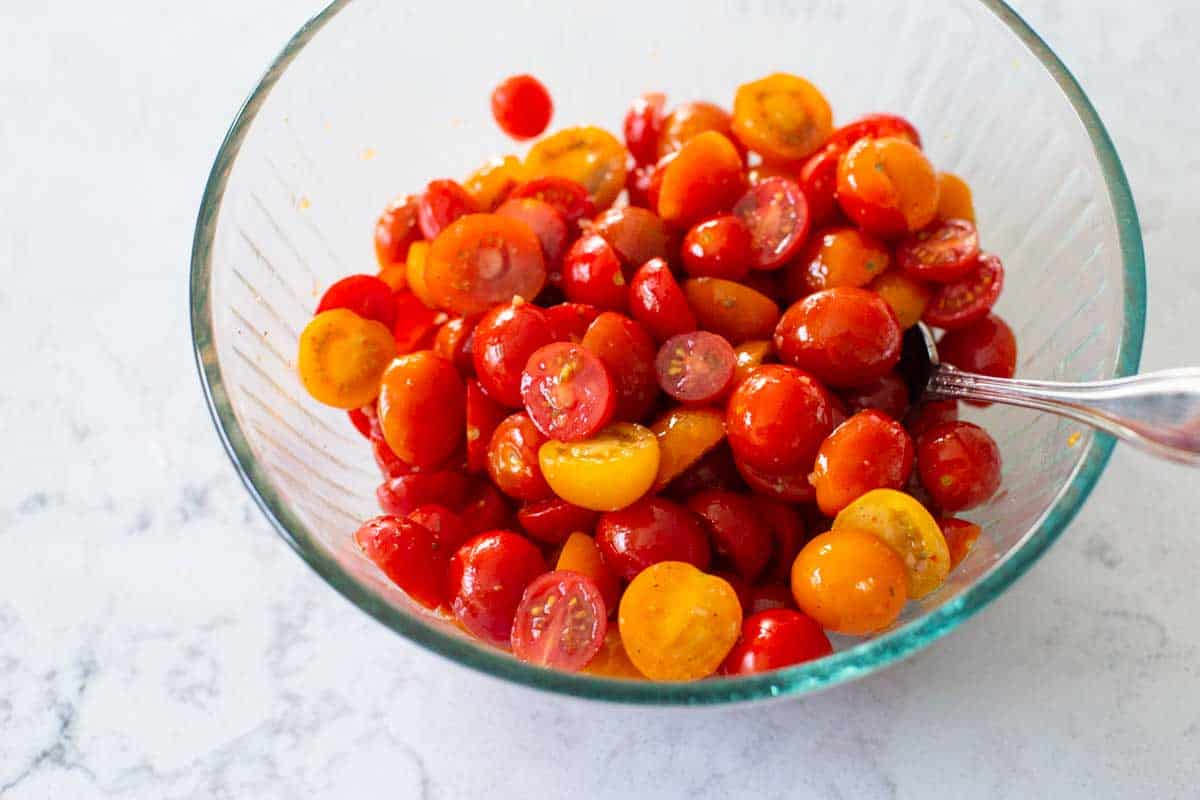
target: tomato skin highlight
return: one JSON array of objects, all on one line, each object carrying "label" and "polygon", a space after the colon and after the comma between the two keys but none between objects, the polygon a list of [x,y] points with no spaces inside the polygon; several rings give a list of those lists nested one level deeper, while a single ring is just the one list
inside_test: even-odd
[{"label": "tomato skin highlight", "polygon": [[806,473],[811,468],[820,444],[835,426],[837,402],[823,385],[812,375],[794,367],[779,365],[763,365],[734,390],[727,407],[726,432],[736,457],[750,466],[770,474]]},{"label": "tomato skin highlight", "polygon": [[702,570],[707,569],[711,559],[709,539],[696,516],[689,510],[661,497],[648,497],[625,509],[602,514],[596,526],[596,539],[605,563],[614,574],[626,580],[631,580],[646,568],[656,563],[667,561],[686,562]]},{"label": "tomato skin highlight", "polygon": [[466,629],[480,639],[499,648],[508,649],[514,620],[526,587],[547,570],[544,559],[536,547],[521,535],[508,531],[492,531],[477,535],[462,545],[450,559],[447,581],[451,607],[456,617]]},{"label": "tomato skin highlight", "polygon": [[506,78],[492,91],[491,106],[493,117],[501,129],[512,138],[522,140],[538,136],[545,130],[553,114],[553,104],[549,92],[541,82],[526,73]]},{"label": "tomato skin highlight", "polygon": [[781,608],[754,613],[744,621],[741,636],[721,667],[724,675],[745,675],[756,674],[820,658],[833,653],[832,645],[817,622],[797,611]]}]

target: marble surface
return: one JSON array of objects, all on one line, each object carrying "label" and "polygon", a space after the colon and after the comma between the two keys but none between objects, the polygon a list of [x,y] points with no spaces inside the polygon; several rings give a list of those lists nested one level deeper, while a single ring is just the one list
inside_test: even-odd
[{"label": "marble surface", "polygon": [[[1200,500],[1196,475],[1119,449],[1091,501],[1062,540],[1020,583],[965,628],[884,674],[803,701],[766,708],[684,714],[616,708],[546,697],[468,671],[400,641],[327,588],[281,543],[249,501],[213,434],[196,380],[186,323],[186,263],[203,180],[225,126],[262,67],[317,3],[269,1],[6,3],[0,15],[0,327],[0,610],[0,799],[249,798],[686,797],[1021,798],[1194,797],[1200,772],[1200,617],[1196,614]],[[1193,33],[1200,24],[1197,4],[1024,0],[1017,5],[1074,69],[1108,123],[1132,180],[1146,235],[1151,309],[1145,368],[1200,362],[1193,312],[1200,304],[1193,234],[1200,209],[1200,120]]]}]

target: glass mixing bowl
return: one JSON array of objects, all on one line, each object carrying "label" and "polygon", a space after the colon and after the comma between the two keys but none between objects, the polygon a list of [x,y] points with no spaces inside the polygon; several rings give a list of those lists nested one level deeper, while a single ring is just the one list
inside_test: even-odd
[{"label": "glass mixing bowl", "polygon": [[1078,381],[1128,375],[1137,370],[1145,318],[1143,249],[1131,194],[1112,143],[1080,86],[1050,49],[1012,10],[999,0],[808,2],[657,2],[614,0],[604,3],[401,3],[384,0],[337,0],[302,28],[283,49],[238,114],[216,158],[199,213],[191,265],[191,320],[201,379],[221,438],[249,491],[283,538],[334,588],[399,635],[467,666],[545,690],[603,700],[653,704],[713,704],[801,694],[862,676],[903,658],[953,629],[1008,587],[1055,541],[1091,491],[1113,448],[1113,441],[1053,417],[998,406],[979,412],[1001,447],[1006,467],[1003,492],[969,516],[985,527],[981,542],[942,590],[908,607],[894,629],[867,641],[841,641],[833,657],[754,677],[675,684],[609,680],[537,669],[467,638],[452,626],[418,611],[354,547],[350,533],[377,511],[374,490],[379,480],[369,450],[341,412],[320,406],[306,397],[293,369],[297,338],[324,287],[342,275],[375,270],[371,233],[375,218],[389,198],[420,189],[430,178],[466,175],[488,156],[515,150],[490,119],[489,92],[500,78],[528,70],[549,85],[557,105],[552,127],[595,122],[617,131],[629,100],[645,90],[664,90],[671,100],[706,99],[729,103],[738,84],[778,70],[807,76],[826,92],[841,123],[870,111],[893,111],[914,120],[937,167],[964,175],[974,189],[983,243],[1006,262],[1007,286],[998,310],[1016,330],[1021,348],[1019,376]]}]

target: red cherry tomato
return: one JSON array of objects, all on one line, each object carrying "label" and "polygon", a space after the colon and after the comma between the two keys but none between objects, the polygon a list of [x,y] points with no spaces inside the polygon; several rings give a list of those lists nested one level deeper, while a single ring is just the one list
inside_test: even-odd
[{"label": "red cherry tomato", "polygon": [[780,473],[766,471],[740,460],[735,460],[735,465],[740,475],[746,483],[755,493],[784,502],[801,504],[812,503],[815,499],[815,490],[809,480],[811,466],[798,470]]},{"label": "red cherry tomato", "polygon": [[599,234],[586,234],[577,240],[564,257],[562,289],[571,302],[590,304],[602,309],[623,311],[627,308],[629,290],[621,262],[612,246]]},{"label": "red cherry tomato", "polygon": [[482,532],[509,527],[512,519],[512,509],[507,499],[493,484],[486,480],[478,480],[464,504],[458,512],[468,536],[472,536]]},{"label": "red cherry tomato", "polygon": [[552,492],[541,472],[538,457],[538,449],[547,441],[525,413],[517,413],[506,418],[497,427],[490,440],[487,455],[487,471],[493,482],[506,495],[520,500],[535,501],[552,496]]},{"label": "red cherry tomato", "polygon": [[419,198],[415,196],[407,196],[393,201],[385,208],[376,224],[374,232],[374,242],[377,261],[381,269],[404,265],[411,245],[422,238],[418,222],[418,212]]},{"label": "red cherry tomato", "polygon": [[641,208],[629,206],[617,208],[611,208],[601,213],[591,224],[590,231],[600,235],[611,245],[627,270],[636,269],[651,259],[667,259],[670,255],[672,235],[662,220],[651,211]]},{"label": "red cherry tomato", "polygon": [[505,406],[518,409],[522,406],[521,383],[522,372],[531,355],[540,348],[553,342],[552,332],[543,310],[529,303],[498,305],[482,317],[475,328],[473,347],[473,360],[478,380],[488,396]]},{"label": "red cherry tomato", "polygon": [[685,270],[693,277],[712,277],[738,281],[746,277],[750,269],[754,245],[750,231],[741,219],[732,215],[722,215],[700,222],[689,229],[683,240],[682,259]]},{"label": "red cherry tomato", "polygon": [[1014,334],[1006,323],[994,313],[963,327],[946,332],[938,343],[938,354],[941,361],[966,371],[1002,378],[1011,378],[1015,372],[1017,356],[1017,347]]},{"label": "red cherry tomato", "polygon": [[873,382],[861,386],[842,389],[837,393],[851,415],[867,409],[879,410],[894,419],[903,419],[909,410],[909,392],[904,378],[892,371]]},{"label": "red cherry tomato", "polygon": [[537,428],[549,438],[561,441],[573,441],[589,438],[610,422],[614,412],[616,394],[608,371],[599,359],[580,344],[557,342],[541,347],[530,356],[521,378],[521,394],[526,410]]},{"label": "red cherry tomato", "polygon": [[719,490],[709,490],[695,495],[688,500],[686,507],[706,522],[717,555],[732,565],[737,574],[747,581],[754,581],[763,570],[772,554],[773,540],[770,528],[758,512],[753,501],[741,494]]},{"label": "red cherry tomato", "polygon": [[657,207],[656,202],[651,202],[649,195],[650,184],[657,170],[656,163],[635,166],[627,171],[625,187],[628,195],[629,206],[652,210]]},{"label": "red cherry tomato", "polygon": [[973,223],[963,219],[950,219],[936,222],[927,228],[908,235],[897,247],[896,260],[902,270],[910,276],[919,280],[948,283],[960,280],[972,270],[979,255],[979,236]]},{"label": "red cherry tomato", "polygon": [[514,619],[526,587],[546,571],[546,565],[537,547],[520,535],[506,531],[493,531],[475,536],[459,548],[450,559],[448,584],[451,606],[456,617],[467,630],[482,640],[501,648],[508,648]]},{"label": "red cherry tomato", "polygon": [[382,475],[386,480],[413,472],[413,467],[400,459],[386,442],[377,421],[370,437],[370,442],[374,458]]},{"label": "red cherry tomato", "polygon": [[659,161],[649,170],[645,180],[644,192],[647,203],[646,207],[657,213],[664,175],[667,166],[674,161],[678,154],[676,150],[660,157]]},{"label": "red cherry tomato", "polygon": [[787,609],[772,609],[753,614],[744,621],[741,636],[727,657],[722,667],[723,675],[747,675],[760,673],[820,658],[833,653],[832,646],[818,623],[798,611]]},{"label": "red cherry tomato", "polygon": [[661,93],[654,92],[644,94],[633,101],[624,119],[623,130],[626,147],[638,165],[651,164],[658,159],[659,137],[663,127],[666,96]]},{"label": "red cherry tomato", "polygon": [[999,297],[1003,287],[1004,269],[1001,260],[991,253],[981,253],[973,270],[961,280],[939,286],[935,294],[922,315],[922,320],[932,326],[948,329],[963,327],[986,316]]},{"label": "red cherry tomato", "polygon": [[600,514],[594,511],[577,506],[559,498],[554,497],[524,505],[517,514],[520,525],[531,537],[546,544],[557,545],[561,544],[574,532],[590,533],[594,530]]},{"label": "red cherry tomato", "polygon": [[470,490],[470,478],[458,471],[446,470],[433,472],[415,472],[394,477],[386,481],[377,488],[376,494],[380,507],[385,513],[400,516],[406,516],[421,506],[432,504],[442,505],[451,508],[458,508],[466,499]]},{"label": "red cherry tomato", "polygon": [[842,151],[838,148],[827,145],[808,158],[804,163],[797,177],[797,182],[808,202],[810,220],[811,226],[823,226],[831,223],[841,214],[835,199],[837,184],[837,168]]},{"label": "red cherry tomato", "polygon": [[894,368],[900,359],[902,331],[894,311],[878,294],[861,288],[841,287],[815,293],[799,301],[785,312],[776,329],[775,344],[781,360],[809,371],[831,386],[844,387],[863,385],[877,380]]},{"label": "red cherry tomato", "polygon": [[548,125],[553,113],[553,103],[548,91],[542,83],[530,75],[522,74],[507,78],[494,89],[491,96],[491,106],[493,117],[501,129],[512,138],[522,140],[540,135]]},{"label": "red cherry tomato", "polygon": [[396,312],[396,320],[392,330],[396,344],[397,355],[402,355],[429,348],[432,344],[431,338],[435,337],[439,318],[444,318],[442,313],[429,308],[409,290],[402,290],[394,294],[393,301]]},{"label": "red cherry tomato", "polygon": [[676,335],[696,330],[698,323],[681,288],[664,260],[657,258],[646,262],[634,275],[630,284],[629,303],[632,316],[647,329],[657,341],[662,342]]},{"label": "red cherry tomato", "polygon": [[702,570],[707,569],[711,559],[711,552],[708,538],[698,518],[685,508],[661,497],[645,498],[622,510],[602,514],[596,526],[596,540],[606,565],[617,576],[630,580],[647,567],[662,561],[681,561],[689,563]]},{"label": "red cherry tomato", "polygon": [[822,444],[817,455],[811,481],[815,488],[818,507],[827,516],[834,516],[852,502],[873,489],[901,489],[912,474],[914,459],[914,445],[910,436],[900,423],[877,410],[866,410],[856,414],[836,428]]},{"label": "red cherry tomato", "polygon": [[784,177],[773,177],[762,181],[750,188],[733,207],[733,214],[741,220],[750,232],[752,241],[751,268],[763,270],[777,269],[789,261],[803,244],[808,234],[810,221],[807,199],[795,181]]},{"label": "red cherry tomato", "polygon": [[919,148],[922,144],[919,134],[913,125],[902,117],[889,114],[873,113],[865,116],[834,131],[826,145],[836,147],[845,152],[860,139],[867,137],[873,138],[896,137],[903,138]]},{"label": "red cherry tomato", "polygon": [[586,665],[599,651],[606,635],[608,610],[599,587],[594,580],[574,571],[561,570],[547,573],[534,580],[526,589],[517,611],[512,630],[512,646],[514,655],[520,660],[540,666],[575,672]]},{"label": "red cherry tomato", "polygon": [[593,217],[596,213],[594,204],[586,188],[578,182],[558,176],[545,176],[519,185],[509,194],[509,199],[533,198],[548,203],[561,213],[569,226],[574,226],[582,219]]},{"label": "red cherry tomato", "polygon": [[418,209],[418,219],[421,231],[426,239],[432,241],[444,229],[461,217],[481,211],[473,196],[454,180],[442,179],[430,182],[421,198]]},{"label": "red cherry tomato", "polygon": [[704,455],[671,482],[667,491],[673,497],[684,499],[697,492],[709,489],[745,490],[745,485],[735,466],[731,451],[727,445],[720,445]]},{"label": "red cherry tomato", "polygon": [[486,470],[487,454],[493,433],[507,413],[505,408],[487,396],[477,380],[467,382],[466,405],[466,449],[468,470],[479,472]]},{"label": "red cherry tomato", "polygon": [[319,314],[328,310],[340,308],[348,309],[363,318],[377,321],[390,328],[394,325],[397,311],[396,303],[391,288],[377,277],[366,275],[351,275],[332,284],[322,297],[315,313]]},{"label": "red cherry tomato", "polygon": [[659,350],[656,360],[656,369],[659,386],[670,396],[685,404],[706,404],[723,396],[733,383],[736,366],[736,354],[727,340],[716,334],[703,331],[695,331],[675,336],[665,342]]},{"label": "red cherry tomato", "polygon": [[459,515],[446,507],[436,504],[428,504],[419,507],[410,513],[407,518],[427,529],[434,534],[446,558],[472,535]]},{"label": "red cherry tomato", "polygon": [[943,423],[957,421],[958,417],[958,402],[952,399],[947,400],[924,400],[912,409],[903,422],[915,441],[926,431]]},{"label": "red cherry tomato", "polygon": [[549,204],[532,198],[507,199],[495,210],[495,214],[515,219],[526,224],[539,240],[547,269],[553,272],[559,270],[568,245],[569,237],[568,225],[559,211]]},{"label": "red cherry tomato", "polygon": [[979,525],[962,519],[951,517],[944,517],[937,520],[947,544],[950,557],[950,566],[952,570],[967,557],[973,548],[982,532]]},{"label": "red cherry tomato", "polygon": [[764,579],[786,584],[790,581],[790,572],[792,563],[805,541],[805,525],[798,512],[791,506],[783,502],[761,498],[754,498],[754,506],[771,530],[773,541],[772,555],[763,574]]},{"label": "red cherry tomato", "polygon": [[474,372],[473,355],[473,333],[477,319],[459,317],[447,321],[437,330],[432,348],[437,355],[453,363],[462,375],[470,375]]},{"label": "red cherry tomato", "polygon": [[553,339],[557,341],[581,343],[589,325],[601,313],[599,309],[592,305],[577,303],[560,303],[544,309],[544,313],[550,326]]},{"label": "red cherry tomato", "polygon": [[636,422],[644,418],[653,407],[659,393],[655,368],[656,349],[652,338],[642,327],[629,318],[614,312],[606,312],[599,315],[589,327],[582,341],[583,346],[597,356],[607,369],[617,393],[614,420]]},{"label": "red cherry tomato", "polygon": [[356,409],[350,409],[347,413],[352,424],[361,435],[369,439],[371,438],[373,430],[377,424],[376,412],[373,404]]},{"label": "red cherry tomato", "polygon": [[917,465],[920,482],[938,507],[951,512],[965,510],[982,504],[994,495],[1001,482],[1001,458],[999,449],[989,434],[978,426],[967,422],[958,421],[941,424],[922,433],[917,443]]},{"label": "red cherry tomato", "polygon": [[787,475],[810,470],[822,440],[834,429],[838,403],[824,386],[811,374],[789,366],[769,364],[761,366],[735,389],[727,407],[726,426],[728,438],[737,459],[758,470],[771,475]]},{"label": "red cherry tomato", "polygon": [[775,609],[788,609],[795,610],[795,604],[789,586],[782,584],[766,584],[753,587],[750,593],[749,601],[745,611],[748,616]]},{"label": "red cherry tomato", "polygon": [[366,557],[376,564],[388,578],[419,604],[433,610],[445,603],[447,597],[446,582],[449,549],[435,532],[413,520],[385,514],[369,520],[358,529],[354,536],[355,542]]}]

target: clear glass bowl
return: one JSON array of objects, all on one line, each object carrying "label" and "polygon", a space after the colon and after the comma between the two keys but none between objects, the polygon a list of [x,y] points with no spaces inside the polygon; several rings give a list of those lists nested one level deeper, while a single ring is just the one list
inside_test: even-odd
[{"label": "clear glass bowl", "polygon": [[202,382],[222,440],[249,491],[284,539],[334,588],[398,634],[462,664],[541,689],[603,700],[653,704],[711,704],[797,695],[868,674],[920,649],[952,629],[1012,584],[1060,534],[1092,489],[1114,444],[1057,418],[998,407],[980,412],[1001,446],[1007,467],[1003,492],[971,516],[985,527],[984,539],[941,591],[908,608],[895,628],[868,641],[844,641],[832,657],[765,675],[682,684],[617,681],[541,670],[471,641],[451,626],[417,611],[353,548],[350,533],[376,510],[377,473],[367,448],[339,411],[320,407],[305,396],[293,371],[296,340],[324,287],[341,275],[374,271],[371,226],[386,201],[440,176],[464,176],[488,156],[514,150],[491,121],[487,97],[498,78],[520,71],[534,72],[551,87],[557,106],[554,126],[594,122],[617,130],[628,101],[643,90],[665,90],[671,100],[708,99],[728,103],[737,84],[780,69],[807,76],[823,89],[842,123],[869,111],[895,111],[916,122],[936,166],[965,176],[974,189],[983,240],[1007,265],[1007,287],[998,309],[1016,329],[1021,347],[1019,374],[1033,378],[1083,380],[1131,374],[1137,370],[1145,318],[1143,251],[1134,204],[1114,147],[1080,86],[1043,41],[1007,6],[996,0],[811,2],[508,3],[460,4],[337,0],[301,29],[275,60],[237,116],[216,159],[199,213],[191,265],[192,327]]}]

